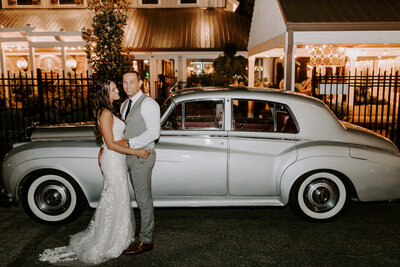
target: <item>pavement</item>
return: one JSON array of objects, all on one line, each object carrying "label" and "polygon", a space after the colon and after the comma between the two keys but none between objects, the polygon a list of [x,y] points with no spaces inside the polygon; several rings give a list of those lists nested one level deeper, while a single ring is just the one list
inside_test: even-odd
[{"label": "pavement", "polygon": [[[135,256],[122,255],[99,266],[307,266],[400,266],[400,202],[392,203],[352,203],[349,209],[343,216],[332,222],[324,223],[311,223],[300,220],[288,207],[278,208],[264,207],[252,208],[248,207],[232,208],[156,208],[155,213],[156,223],[155,227],[154,250]],[[69,235],[85,229],[95,210],[88,208],[80,218],[70,224],[59,226],[41,225],[31,220],[24,212],[21,206],[0,208],[0,266],[51,266],[51,264],[39,262],[37,257],[44,249],[67,245]],[[88,266],[78,262],[60,264],[56,266]]]}]

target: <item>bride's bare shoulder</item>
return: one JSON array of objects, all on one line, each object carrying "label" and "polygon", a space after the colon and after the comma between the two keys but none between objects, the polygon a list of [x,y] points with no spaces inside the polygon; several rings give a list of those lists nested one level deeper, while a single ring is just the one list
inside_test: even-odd
[{"label": "bride's bare shoulder", "polygon": [[111,116],[112,118],[112,112],[110,110],[106,109],[102,109],[100,112],[100,116],[98,117],[106,116],[104,117],[108,117]]},{"label": "bride's bare shoulder", "polygon": [[111,111],[107,109],[103,109],[100,113],[99,120],[100,122],[113,121],[113,115]]}]

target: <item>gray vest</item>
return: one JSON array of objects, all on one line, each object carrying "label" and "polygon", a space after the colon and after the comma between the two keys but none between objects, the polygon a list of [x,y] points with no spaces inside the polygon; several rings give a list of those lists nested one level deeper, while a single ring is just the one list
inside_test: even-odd
[{"label": "gray vest", "polygon": [[[139,136],[141,134],[145,131],[147,130],[145,123],[145,122],[141,113],[141,107],[143,102],[146,98],[147,96],[143,94],[133,105],[130,110],[127,118],[126,119],[126,127],[124,131],[124,138],[128,139]],[[127,106],[127,104],[124,105]]]}]

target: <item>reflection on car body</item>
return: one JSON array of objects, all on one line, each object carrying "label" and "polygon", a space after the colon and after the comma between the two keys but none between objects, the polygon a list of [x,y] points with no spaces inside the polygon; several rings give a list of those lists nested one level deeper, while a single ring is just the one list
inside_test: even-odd
[{"label": "reflection on car body", "polygon": [[[297,214],[306,219],[321,221],[332,219],[341,214],[349,204],[350,197],[364,201],[376,201],[400,199],[400,160],[399,151],[391,141],[368,130],[338,120],[322,101],[295,93],[269,89],[241,88],[190,88],[173,93],[161,108],[161,135],[156,147],[157,158],[152,177],[152,190],[155,206],[163,207],[228,206],[282,206],[289,204]],[[102,177],[97,162],[98,147],[95,142],[91,126],[77,127],[39,127],[34,130],[31,141],[17,146],[4,158],[2,169],[4,183],[9,194],[17,201],[21,200],[28,214],[37,221],[49,223],[58,223],[72,220],[78,216],[86,203],[95,208],[102,189]],[[134,201],[133,189],[130,195]]]}]

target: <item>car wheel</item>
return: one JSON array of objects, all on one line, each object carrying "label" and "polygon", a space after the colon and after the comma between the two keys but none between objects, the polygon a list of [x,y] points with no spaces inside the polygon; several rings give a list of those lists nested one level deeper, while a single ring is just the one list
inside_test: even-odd
[{"label": "car wheel", "polygon": [[298,215],[304,219],[312,221],[324,221],[331,220],[338,216],[345,211],[349,204],[350,196],[349,198],[349,193],[343,180],[333,173],[327,172],[318,172],[316,173],[310,173],[303,176],[296,181],[293,186],[290,193],[289,205]]},{"label": "car wheel", "polygon": [[23,206],[28,215],[37,222],[48,224],[61,224],[72,221],[82,213],[87,204],[86,200],[82,191],[77,183],[70,177],[64,173],[54,171],[38,174],[33,177],[31,177],[23,187],[22,200]]}]

